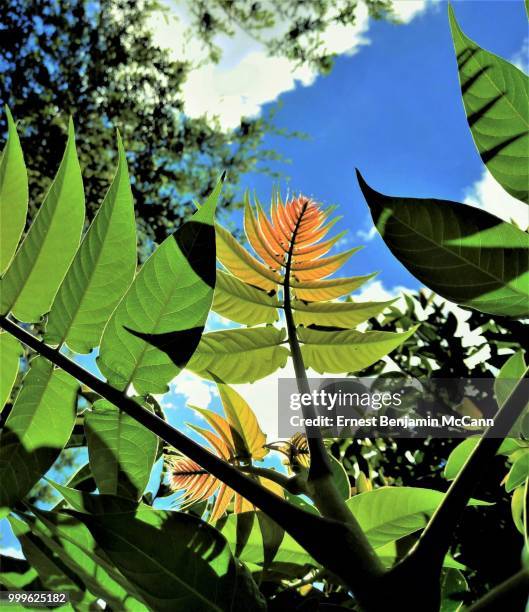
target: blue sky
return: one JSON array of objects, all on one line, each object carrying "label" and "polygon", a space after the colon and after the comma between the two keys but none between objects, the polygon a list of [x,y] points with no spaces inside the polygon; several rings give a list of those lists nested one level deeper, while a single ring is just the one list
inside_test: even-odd
[{"label": "blue sky", "polygon": [[[480,203],[492,210],[502,208],[507,197],[483,176],[483,167],[469,132],[462,104],[445,2],[440,2],[414,17],[407,25],[394,25],[384,22],[370,24],[368,35],[371,44],[361,46],[355,55],[337,57],[334,70],[329,76],[316,78],[310,86],[299,85],[279,96],[281,107],[275,119],[278,126],[307,133],[309,140],[267,137],[263,146],[275,148],[292,161],[289,165],[277,164],[275,168],[291,177],[281,187],[304,193],[325,204],[339,204],[339,214],[344,216],[336,230],[348,229],[351,244],[365,244],[366,248],[354,256],[342,271],[348,275],[380,271],[379,279],[387,291],[399,286],[415,288],[420,285],[390,253],[377,235],[366,241],[357,232],[368,233],[372,225],[367,208],[354,177],[354,168],[358,167],[368,182],[377,190],[396,195],[445,198],[463,202],[473,185],[483,183],[481,194],[488,201]],[[464,32],[485,48],[508,59],[519,56],[527,39],[527,21],[522,0],[466,1],[454,3],[458,20]],[[179,378],[178,382],[184,394],[171,393],[164,399],[174,405],[167,413],[175,426],[192,419],[191,411],[180,409],[192,393],[197,405],[206,405],[211,398],[205,385],[199,387],[191,380]],[[268,202],[273,184],[270,177],[254,174],[246,177],[241,187],[255,189],[262,202]],[[1,547],[15,546],[16,542],[6,525],[6,521],[0,521]],[[262,392],[256,383],[250,391],[255,401]],[[94,367],[90,357],[81,361],[88,367]]]},{"label": "blue sky", "polygon": [[[301,191],[325,203],[340,204],[339,214],[345,216],[336,229],[348,229],[352,244],[366,244],[366,248],[356,255],[344,269],[347,274],[365,273],[380,269],[379,278],[387,288],[401,285],[412,288],[420,285],[391,254],[379,236],[368,242],[355,234],[359,230],[368,231],[372,225],[368,210],[354,176],[354,168],[358,167],[368,182],[377,190],[394,195],[442,198],[463,201],[466,191],[483,176],[483,166],[470,135],[461,99],[455,58],[447,16],[447,4],[443,2],[416,17],[408,25],[393,25],[386,22],[375,22],[369,29],[370,44],[351,57],[339,57],[331,74],[317,79],[311,87],[299,87],[280,96],[282,107],[276,118],[277,125],[308,133],[309,141],[271,137],[264,142],[293,161],[287,166],[279,163],[276,168],[290,176],[289,185],[294,192]],[[528,35],[527,20],[522,0],[463,1],[454,3],[457,18],[464,32],[485,48],[507,59],[518,55]],[[244,182],[257,192],[265,203],[270,197],[270,178],[254,174]]]}]

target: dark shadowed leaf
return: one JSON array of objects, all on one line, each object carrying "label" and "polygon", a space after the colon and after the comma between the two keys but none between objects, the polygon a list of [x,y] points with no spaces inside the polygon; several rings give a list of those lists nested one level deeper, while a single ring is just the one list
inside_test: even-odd
[{"label": "dark shadowed leaf", "polygon": [[94,403],[91,411],[85,413],[85,429],[87,440],[90,466],[100,493],[111,494],[139,500],[146,488],[155,459],[158,446],[157,436],[106,400],[100,400]]},{"label": "dark shadowed leaf", "polygon": [[529,234],[481,209],[445,200],[406,198],[387,196],[373,190],[357,171],[359,182],[378,230],[391,251],[416,278],[444,297],[456,303],[492,314],[521,317],[529,315]]},{"label": "dark shadowed leaf", "polygon": [[0,436],[0,515],[7,512],[12,505],[23,498],[52,465],[67,442],[71,434],[75,420],[76,399],[78,386],[76,381],[63,371],[53,369],[52,365],[42,357],[37,357],[32,362],[23,384]]}]

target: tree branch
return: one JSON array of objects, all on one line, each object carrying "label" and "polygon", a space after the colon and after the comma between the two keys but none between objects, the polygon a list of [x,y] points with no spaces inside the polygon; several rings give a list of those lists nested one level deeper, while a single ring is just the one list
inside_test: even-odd
[{"label": "tree branch", "polygon": [[409,565],[413,567],[419,566],[426,561],[441,570],[442,564],[449,547],[453,530],[470,499],[472,494],[489,462],[494,458],[505,437],[505,431],[509,433],[527,402],[527,389],[526,380],[529,372],[528,368],[496,415],[494,425],[489,427],[470,455],[444,497],[440,505],[429,521],[419,540],[408,556],[402,562],[403,566]]},{"label": "tree branch", "polygon": [[281,486],[290,493],[294,495],[305,494],[309,494],[305,483],[298,475],[291,477],[269,468],[264,468],[251,465],[242,465],[237,467],[243,472],[259,476],[267,479]]},{"label": "tree branch", "polygon": [[468,612],[496,612],[499,610],[523,610],[525,608],[529,594],[529,573],[527,569],[522,569],[505,581],[496,586],[492,590],[479,600],[469,607]]},{"label": "tree branch", "polygon": [[[48,346],[5,316],[0,314],[0,327],[107,400],[232,488],[265,513],[283,528],[319,563],[335,574],[349,586],[368,610],[375,610],[372,604],[371,585],[378,579],[384,570],[372,547],[359,546],[359,533],[350,525],[310,513],[280,498],[234,467],[210,452],[183,434],[153,413],[145,409],[133,399],[92,374],[55,349]],[[360,529],[361,538],[366,539]]]}]

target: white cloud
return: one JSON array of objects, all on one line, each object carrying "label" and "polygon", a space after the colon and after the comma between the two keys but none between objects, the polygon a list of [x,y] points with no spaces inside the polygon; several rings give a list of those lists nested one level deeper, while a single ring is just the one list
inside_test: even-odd
[{"label": "white cloud", "polygon": [[179,396],[184,396],[184,401],[183,403],[205,408],[209,406],[213,398],[218,395],[215,385],[212,383],[199,377],[188,370],[184,370],[170,385],[170,392],[163,394],[154,396],[164,409],[173,409],[178,407],[182,403],[173,401]]},{"label": "white cloud", "polygon": [[465,203],[475,205],[506,221],[513,221],[519,225],[522,229],[526,229],[529,224],[529,214],[527,206],[506,192],[494,178],[486,168],[485,168],[480,179],[465,191]]},{"label": "white cloud", "polygon": [[8,546],[10,547],[0,547],[0,551],[2,555],[18,559],[25,559],[25,557],[21,549],[13,546]]},{"label": "white cloud", "polygon": [[[223,129],[234,128],[239,124],[241,117],[258,115],[263,105],[277,99],[279,95],[298,86],[310,86],[318,76],[315,70],[281,57],[270,57],[264,44],[251,37],[239,27],[235,27],[233,36],[220,35],[214,40],[222,54],[220,62],[216,65],[207,60],[206,51],[198,40],[189,35],[188,26],[190,22],[185,3],[173,1],[166,1],[170,9],[170,16],[157,14],[150,19],[156,43],[173,51],[176,58],[190,61],[196,68],[192,70],[183,87],[185,113],[192,117],[208,116],[212,118],[217,116]],[[330,26],[323,34],[323,45],[327,53],[352,55],[370,42],[366,35],[370,26],[367,7],[361,2],[357,4],[355,24],[346,26],[337,24]],[[396,16],[404,23],[409,22],[437,0],[400,0],[394,4]],[[286,27],[280,22],[268,36],[279,36]]]},{"label": "white cloud", "polygon": [[374,225],[368,230],[358,230],[355,235],[364,241],[368,242],[374,239],[374,238],[377,234],[377,230],[375,226]]}]

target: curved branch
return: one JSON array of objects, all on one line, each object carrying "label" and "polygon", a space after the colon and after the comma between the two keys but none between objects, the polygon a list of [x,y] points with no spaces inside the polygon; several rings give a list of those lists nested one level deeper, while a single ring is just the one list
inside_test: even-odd
[{"label": "curved branch", "polygon": [[306,485],[302,479],[298,475],[291,477],[289,477],[275,470],[268,468],[264,468],[250,465],[237,466],[243,472],[259,476],[267,479],[279,485],[293,495],[306,494],[308,493]]},{"label": "curved branch", "polygon": [[372,603],[372,586],[384,571],[373,549],[358,547],[358,533],[348,524],[310,513],[284,500],[268,490],[233,466],[216,456],[120,391],[92,374],[64,355],[35,337],[5,316],[0,314],[0,327],[104,398],[236,491],[265,513],[286,531],[319,563],[335,574],[351,588],[367,610],[374,610]]}]

